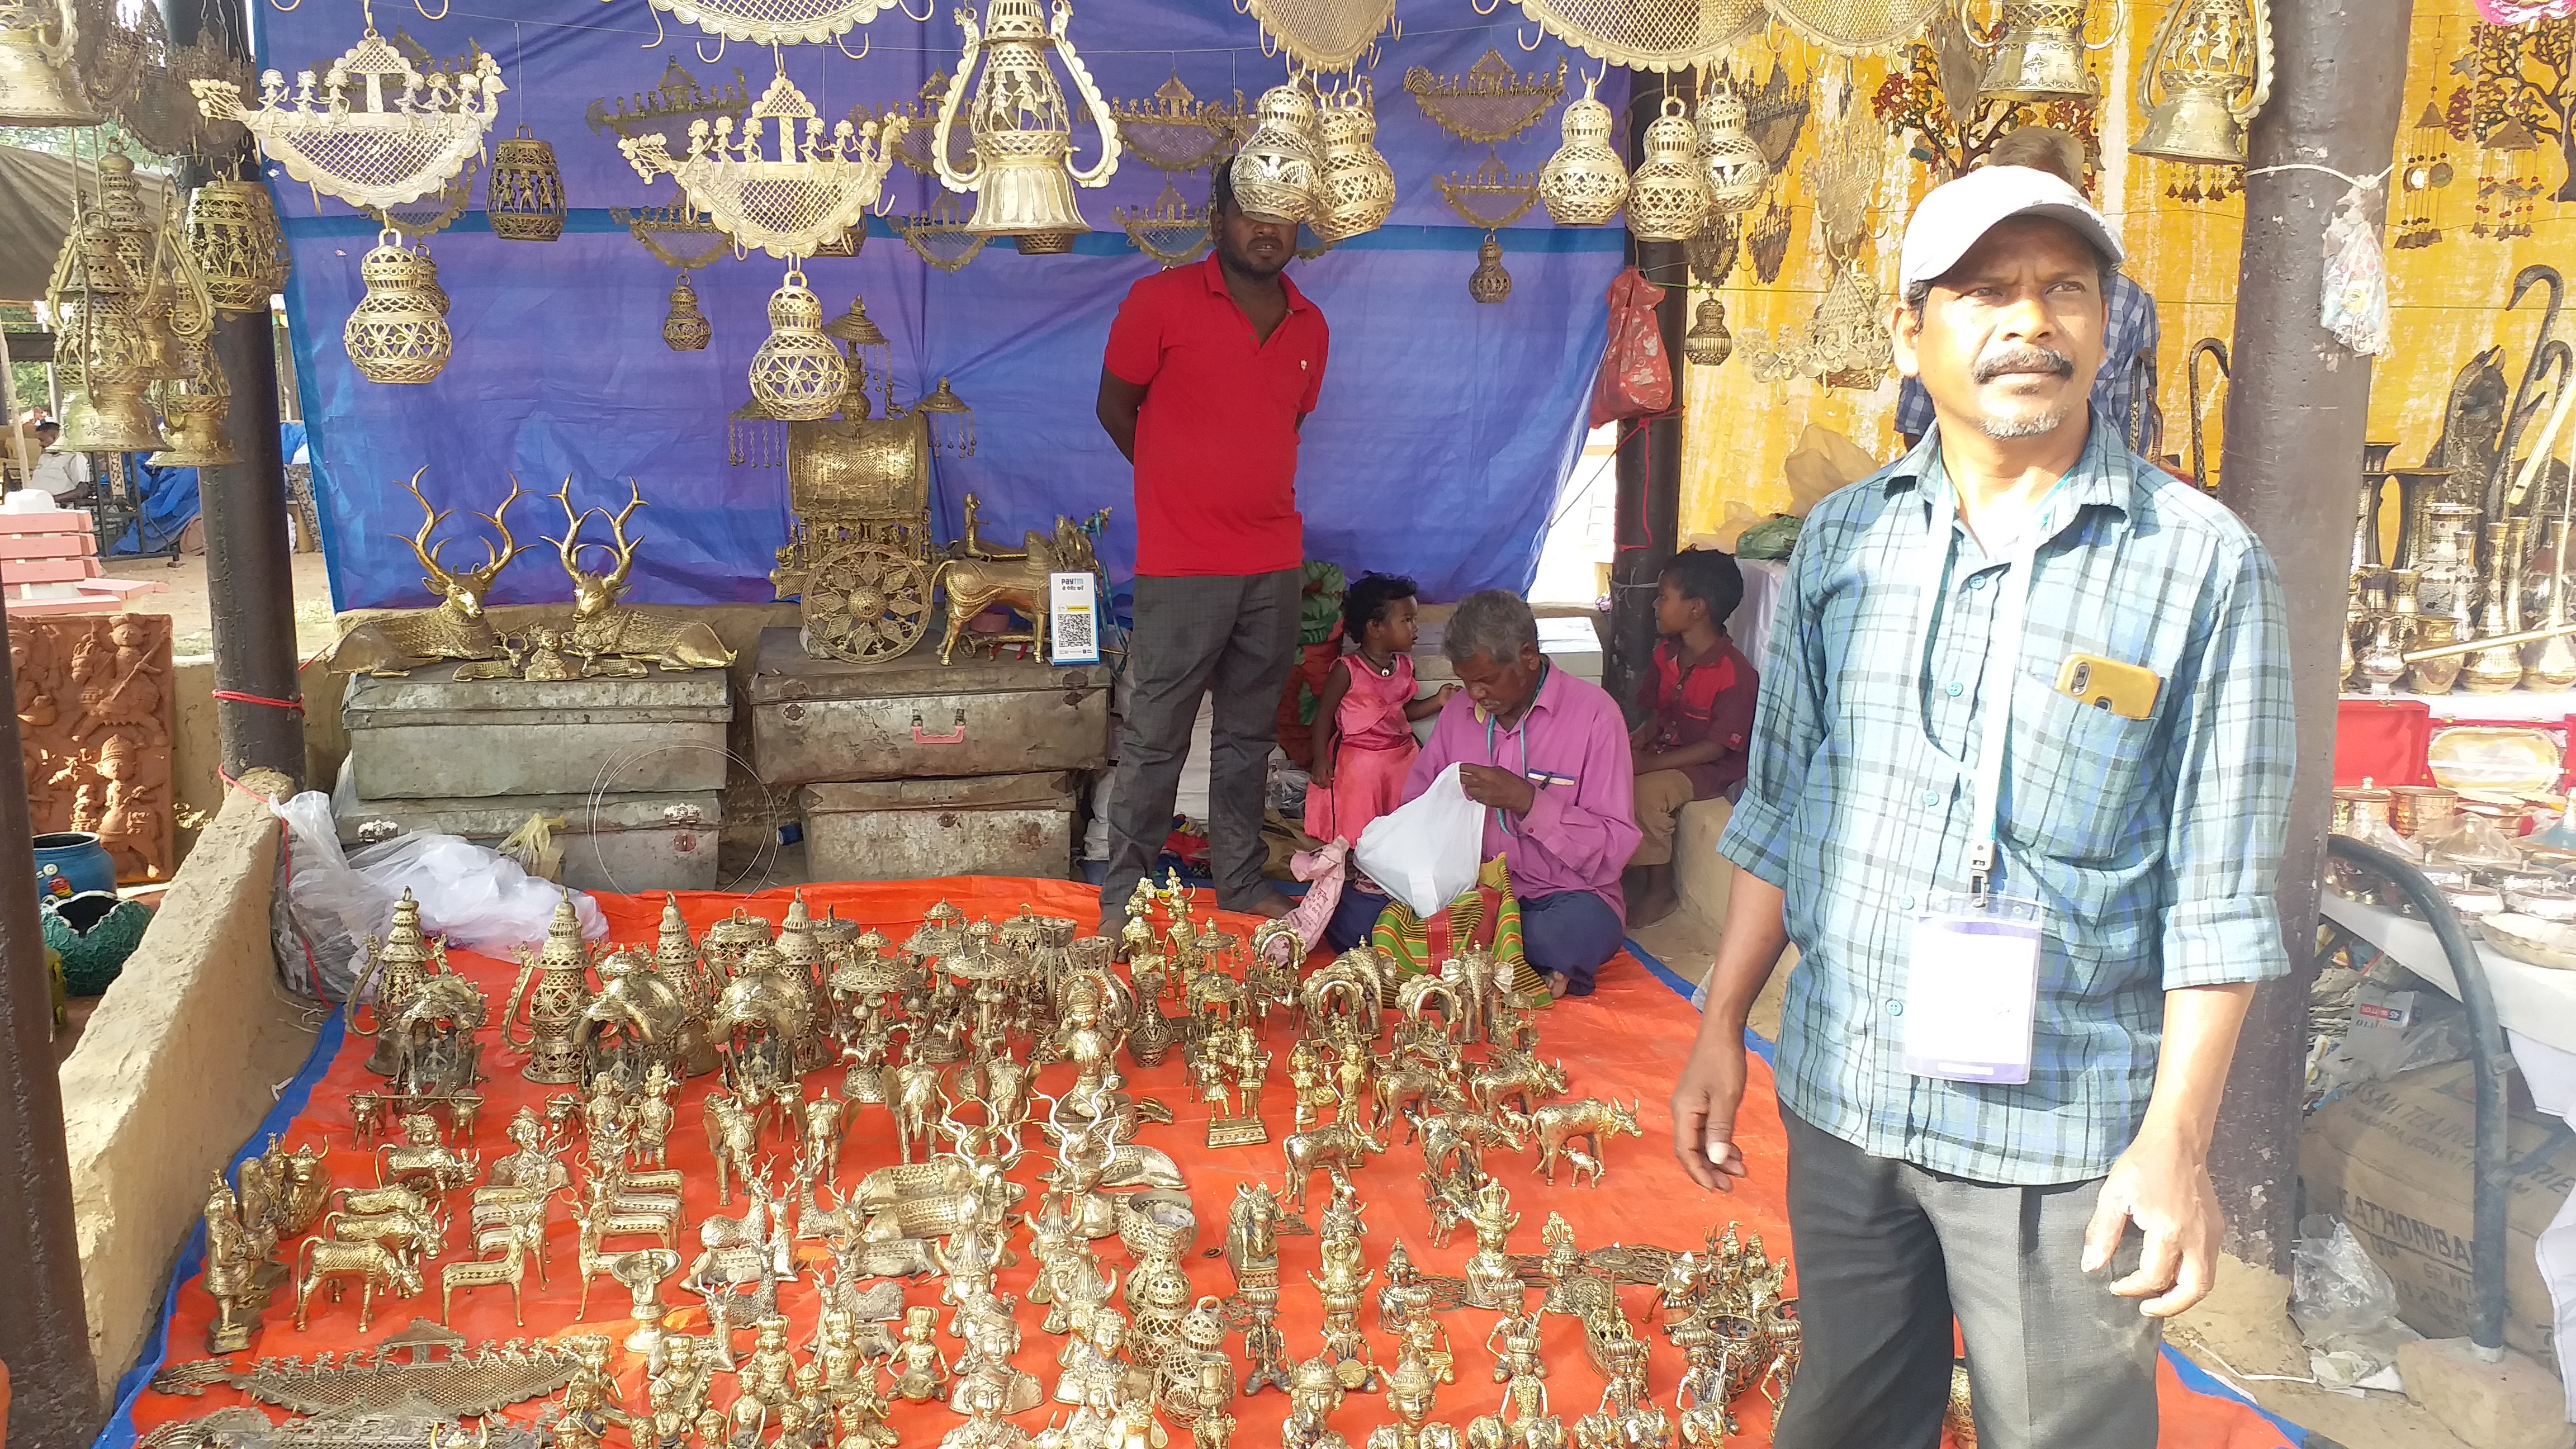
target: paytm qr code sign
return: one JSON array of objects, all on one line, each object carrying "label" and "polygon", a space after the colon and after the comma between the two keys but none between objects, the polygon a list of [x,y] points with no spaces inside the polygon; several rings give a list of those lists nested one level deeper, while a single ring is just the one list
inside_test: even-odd
[{"label": "paytm qr code sign", "polygon": [[1051,662],[1058,665],[1100,663],[1097,620],[1097,575],[1087,571],[1050,573],[1050,618]]}]

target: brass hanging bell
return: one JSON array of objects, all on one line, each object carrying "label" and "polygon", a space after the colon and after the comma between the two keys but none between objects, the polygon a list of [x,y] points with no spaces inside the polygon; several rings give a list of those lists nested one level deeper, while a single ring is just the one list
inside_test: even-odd
[{"label": "brass hanging bell", "polygon": [[444,318],[444,293],[435,293],[435,272],[425,253],[403,246],[398,234],[389,229],[380,232],[379,243],[362,259],[361,273],[366,292],[343,326],[344,348],[361,375],[378,384],[425,384],[439,376],[452,352],[452,337]]},{"label": "brass hanging bell", "polygon": [[1715,297],[1703,298],[1697,309],[1694,324],[1683,339],[1683,352],[1688,362],[1693,365],[1713,367],[1721,365],[1733,354],[1734,340],[1726,326],[1723,303]]},{"label": "brass hanging bell", "polygon": [[140,315],[150,276],[150,254],[135,252],[132,237],[116,224],[119,218],[105,204],[81,214],[66,239],[48,287],[48,303],[56,319],[58,379],[64,390],[63,430],[57,445],[70,452],[154,451],[165,445],[146,398],[148,346]]},{"label": "brass hanging bell", "polygon": [[682,270],[670,293],[668,310],[662,326],[662,337],[669,349],[675,351],[702,351],[712,338],[711,321],[703,311],[687,271]]},{"label": "brass hanging bell", "polygon": [[289,253],[266,185],[253,179],[206,182],[190,198],[186,222],[187,244],[219,312],[266,313],[272,296],[282,290],[289,273]]},{"label": "brass hanging bell", "polygon": [[2012,102],[2090,101],[2098,94],[2084,64],[2084,36],[2089,0],[2005,0],[1998,39],[1976,95],[1979,99]]},{"label": "brass hanging bell", "polygon": [[1468,290],[1473,301],[1479,304],[1499,304],[1507,299],[1512,289],[1512,279],[1502,264],[1502,248],[1495,233],[1488,231],[1480,244],[1478,251],[1478,264],[1468,281]]},{"label": "brass hanging bell", "polygon": [[1746,103],[1726,78],[1715,80],[1713,93],[1700,100],[1693,158],[1708,185],[1711,215],[1739,215],[1761,197],[1770,177],[1769,166],[1758,145],[1750,138]]},{"label": "brass hanging bell", "polygon": [[2180,163],[2240,168],[2245,164],[2246,127],[2268,98],[2273,77],[2269,20],[2265,0],[2178,0],[2161,20],[2138,76],[2135,99],[2148,118],[2130,153]]},{"label": "brass hanging bell", "polygon": [[1587,79],[1584,97],[1568,103],[1560,120],[1561,145],[1539,174],[1539,198],[1558,225],[1591,226],[1607,222],[1626,201],[1630,185],[1626,167],[1609,143],[1616,121],[1609,107],[1596,99],[1597,78]]},{"label": "brass hanging bell", "polygon": [[65,35],[62,18],[72,7],[22,1],[0,6],[0,126],[86,126],[99,124],[104,118],[72,76],[72,46]]},{"label": "brass hanging bell", "polygon": [[1264,93],[1256,107],[1257,125],[1229,165],[1236,205],[1247,217],[1266,222],[1289,224],[1308,222],[1316,210],[1320,163],[1314,106],[1304,91],[1294,84],[1282,84]]},{"label": "brass hanging bell", "polygon": [[1692,162],[1697,137],[1683,100],[1669,94],[1663,98],[1662,112],[1648,127],[1642,143],[1648,157],[1632,175],[1627,205],[1627,223],[1631,234],[1641,240],[1687,241],[1701,229],[1712,206],[1705,173]]},{"label": "brass hanging bell", "polygon": [[[1041,253],[1069,249],[1072,236],[1089,230],[1078,209],[1074,187],[1100,187],[1114,174],[1122,149],[1115,121],[1066,35],[1070,22],[1069,0],[1055,0],[1053,25],[1039,0],[988,0],[980,30],[969,11],[960,11],[967,45],[934,124],[932,154],[937,172],[949,190],[976,192],[977,204],[967,230],[981,236],[1063,238],[1063,246],[1037,241]],[[1091,167],[1075,168],[1071,162],[1074,113],[1046,61],[1050,51],[1059,51],[1101,138],[1101,154]],[[972,147],[962,168],[951,161],[950,140],[962,97],[979,53],[984,63],[967,110]]]},{"label": "brass hanging bell", "polygon": [[531,137],[528,126],[520,125],[516,137],[498,142],[487,181],[486,212],[494,234],[504,241],[552,242],[560,238],[568,210],[561,173],[551,143]]},{"label": "brass hanging bell", "polygon": [[1353,86],[1319,105],[1320,162],[1310,228],[1318,239],[1331,244],[1378,228],[1390,212],[1397,195],[1392,169],[1373,143],[1376,125],[1370,81],[1361,76]]},{"label": "brass hanging bell", "polygon": [[183,348],[186,375],[159,388],[159,401],[169,445],[146,460],[153,466],[174,467],[227,466],[237,461],[228,432],[229,386],[208,342],[193,338]]},{"label": "brass hanging bell", "polygon": [[822,330],[822,306],[799,269],[790,268],[770,300],[768,310],[772,330],[751,359],[748,377],[753,400],[768,416],[787,421],[807,421],[828,417],[836,410],[850,382],[842,353]]}]

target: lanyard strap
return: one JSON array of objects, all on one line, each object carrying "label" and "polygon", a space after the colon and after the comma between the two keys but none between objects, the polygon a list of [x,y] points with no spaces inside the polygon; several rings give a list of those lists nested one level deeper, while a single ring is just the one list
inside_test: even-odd
[{"label": "lanyard strap", "polygon": [[[1529,701],[1524,705],[1515,732],[1519,740],[1521,762],[1520,775],[1528,779],[1528,717],[1552,669],[1552,662],[1543,659],[1539,679],[1533,687]],[[1499,767],[1495,746],[1498,716],[1488,712],[1484,719],[1488,759],[1487,764]],[[1507,835],[1518,836],[1508,813],[1497,807],[1487,807],[1495,813]]]},{"label": "lanyard strap", "polygon": [[[2010,555],[1979,680],[1979,699],[1983,705],[1978,754],[1972,779],[1972,836],[1968,859],[1971,896],[1984,900],[1998,856],[1999,797],[2012,718],[2014,688],[2030,598],[2035,588],[2035,557],[2038,545],[2052,533],[2056,515],[2050,504],[2068,481],[2063,476],[2041,500]],[[1923,703],[1933,685],[1929,652],[1934,613],[1946,591],[1957,509],[1955,492],[1936,451],[1924,486],[1930,489],[1931,517],[1924,550],[1924,572],[1909,662],[1918,670],[1908,682],[1928,744],[1931,738],[1929,712]]]}]

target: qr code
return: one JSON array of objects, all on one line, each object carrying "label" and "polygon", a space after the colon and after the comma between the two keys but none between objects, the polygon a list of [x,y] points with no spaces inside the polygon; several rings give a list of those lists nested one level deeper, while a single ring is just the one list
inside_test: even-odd
[{"label": "qr code", "polygon": [[1055,654],[1059,657],[1091,657],[1097,654],[1094,615],[1088,610],[1066,613],[1058,618]]}]

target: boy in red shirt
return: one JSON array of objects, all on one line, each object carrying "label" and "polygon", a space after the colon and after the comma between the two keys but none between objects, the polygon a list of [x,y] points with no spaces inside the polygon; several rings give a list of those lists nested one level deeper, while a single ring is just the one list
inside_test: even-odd
[{"label": "boy in red shirt", "polygon": [[1742,601],[1744,586],[1736,559],[1722,551],[1694,550],[1675,555],[1661,574],[1655,612],[1660,639],[1638,701],[1649,716],[1631,732],[1635,775],[1634,818],[1643,835],[1625,881],[1630,928],[1654,924],[1679,906],[1670,862],[1679,811],[1694,800],[1732,796],[1745,777],[1758,680],[1755,669],[1729,637],[1724,623]]}]

